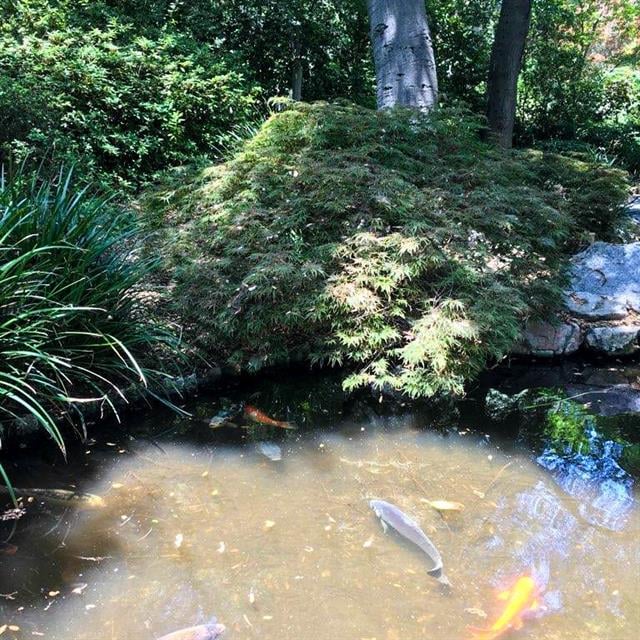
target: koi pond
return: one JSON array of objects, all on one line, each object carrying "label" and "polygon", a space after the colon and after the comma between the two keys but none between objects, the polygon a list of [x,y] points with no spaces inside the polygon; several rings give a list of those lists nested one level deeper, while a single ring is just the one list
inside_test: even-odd
[{"label": "koi pond", "polygon": [[[154,640],[172,632],[216,619],[226,627],[223,639],[300,640],[392,640],[517,638],[631,640],[640,630],[640,514],[635,497],[633,464],[624,464],[626,446],[587,414],[549,394],[535,401],[546,416],[543,428],[507,411],[503,420],[490,420],[474,398],[453,409],[423,409],[395,404],[392,411],[376,399],[346,399],[335,377],[292,375],[283,380],[261,380],[225,389],[214,397],[202,396],[185,405],[192,419],[161,410],[90,430],[90,439],[72,451],[66,464],[51,452],[23,454],[10,470],[15,487],[24,488],[17,511],[7,503],[0,524],[0,637],[69,640]],[[414,520],[439,551],[450,586],[445,587],[429,574],[433,559],[391,527],[385,532],[368,502],[374,498],[390,502]],[[299,427],[295,430],[259,423],[262,415]],[[515,589],[525,577],[533,580],[533,592],[522,595]],[[179,640],[215,637],[193,633]]]}]

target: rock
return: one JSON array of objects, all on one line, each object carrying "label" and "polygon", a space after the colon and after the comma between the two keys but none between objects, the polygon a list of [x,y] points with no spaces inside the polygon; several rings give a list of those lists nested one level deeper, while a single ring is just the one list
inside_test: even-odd
[{"label": "rock", "polygon": [[592,387],[610,387],[618,385],[628,385],[628,381],[624,371],[613,368],[586,368],[583,377],[583,384]]},{"label": "rock", "polygon": [[602,242],[596,242],[573,258],[571,269],[571,284],[566,294],[566,303],[569,310],[575,315],[592,321],[622,319],[632,312],[640,313],[640,242],[624,244],[614,244]]},{"label": "rock", "polygon": [[513,353],[531,355],[541,357],[552,357],[571,354],[578,350],[582,342],[582,333],[579,325],[574,322],[563,322],[555,323],[540,321],[536,321],[527,324],[519,344],[514,348]]},{"label": "rock", "polygon": [[[513,350],[513,354],[547,357],[567,355],[579,350],[584,337],[586,346],[593,351],[612,356],[633,353],[638,347],[638,334],[640,330],[640,242],[630,242],[623,244],[596,242],[572,258],[570,268],[570,285],[565,292],[565,308],[571,318],[560,322],[532,322],[525,328],[521,341]],[[640,219],[640,197],[629,204],[629,217]]]},{"label": "rock", "polygon": [[603,416],[616,416],[626,414],[638,416],[640,412],[640,390],[636,389],[629,385],[616,385],[604,389],[585,385],[569,385],[565,388],[569,396],[578,396],[581,403],[588,405],[590,411]]},{"label": "rock", "polygon": [[565,293],[565,305],[570,312],[575,316],[579,318],[605,320],[619,320],[627,317],[628,311],[626,304],[623,301],[611,299],[600,295],[582,291],[574,291]]},{"label": "rock", "polygon": [[619,355],[633,353],[636,349],[638,345],[638,335],[640,331],[640,326],[632,325],[621,325],[623,326],[600,327],[595,327],[588,330],[585,339],[587,346],[593,350],[609,355]]},{"label": "rock", "polygon": [[505,420],[520,410],[521,401],[529,395],[529,390],[525,389],[519,393],[512,395],[508,395],[501,392],[494,388],[489,389],[485,398],[485,413],[491,420],[500,422]]}]

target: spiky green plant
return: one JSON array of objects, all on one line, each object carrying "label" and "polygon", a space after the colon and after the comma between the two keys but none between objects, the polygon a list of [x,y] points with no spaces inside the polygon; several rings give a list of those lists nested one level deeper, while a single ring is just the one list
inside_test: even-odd
[{"label": "spiky green plant", "polygon": [[[151,355],[164,346],[175,347],[175,342],[169,331],[146,319],[136,288],[152,266],[151,261],[136,258],[138,230],[134,218],[110,205],[110,199],[73,184],[73,171],[64,169],[52,179],[44,180],[36,173],[28,173],[23,166],[10,176],[3,172],[0,179],[0,423],[31,416],[49,435],[64,454],[65,446],[58,424],[60,417],[70,417],[73,408],[83,403],[102,403],[115,410],[113,398],[118,396],[124,400],[130,386],[149,387],[151,379],[163,374],[151,366]],[[140,354],[145,354],[146,361],[140,362]]]}]

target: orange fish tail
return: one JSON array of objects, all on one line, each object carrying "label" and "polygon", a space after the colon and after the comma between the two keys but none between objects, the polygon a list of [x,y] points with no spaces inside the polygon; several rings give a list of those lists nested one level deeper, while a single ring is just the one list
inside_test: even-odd
[{"label": "orange fish tail", "polygon": [[472,636],[472,640],[494,640],[500,635],[496,630],[479,628],[471,626],[467,626],[467,630],[471,632]]}]

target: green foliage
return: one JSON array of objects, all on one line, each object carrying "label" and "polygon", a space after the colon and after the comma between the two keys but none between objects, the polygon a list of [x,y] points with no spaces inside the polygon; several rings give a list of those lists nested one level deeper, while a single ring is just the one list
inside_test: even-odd
[{"label": "green foliage", "polygon": [[305,100],[328,99],[348,96],[352,99],[370,105],[375,105],[374,76],[370,48],[368,18],[363,0],[213,0],[198,0],[194,2],[169,3],[177,6],[174,19],[190,31],[200,42],[212,42],[222,37],[224,46],[235,52],[251,71],[252,76],[269,95],[288,96],[290,90],[294,65],[299,61],[303,72],[303,96]]},{"label": "green foliage", "polygon": [[640,5],[630,0],[547,0],[535,3],[519,89],[518,105],[519,137],[524,144],[539,140],[579,141],[591,145],[601,157],[618,162],[635,172],[640,171],[640,76],[628,56],[640,34]]},{"label": "green foliage", "polygon": [[[623,446],[619,461],[621,466],[628,472],[635,475],[640,474],[640,445],[638,432],[639,420],[637,415],[625,414],[610,416],[602,416],[591,413],[586,407],[557,389],[543,389],[535,392],[535,399],[526,407],[522,407],[528,412],[535,411],[535,415],[542,418],[542,437],[545,448],[551,446],[559,453],[567,452],[586,453],[591,449],[590,438],[595,432],[603,438],[615,442]],[[528,428],[530,432],[536,425],[535,420],[529,420]],[[540,409],[544,410],[541,415]]]},{"label": "green foliage", "polygon": [[154,213],[159,242],[152,250],[164,256],[173,309],[202,350],[243,368],[255,368],[296,356],[353,368],[346,386],[390,387],[415,396],[462,391],[465,380],[508,351],[517,335],[523,318],[559,301],[564,256],[581,231],[608,232],[616,220],[618,206],[626,195],[623,173],[578,159],[531,151],[504,155],[479,139],[482,122],[461,108],[442,109],[431,117],[401,110],[381,113],[347,104],[296,104],[271,118],[231,161],[191,176],[182,173],[143,200],[141,206]]},{"label": "green foliage", "polygon": [[[362,0],[107,0],[0,0],[0,148],[38,156],[53,155],[110,185],[135,186],[159,169],[204,158],[214,159],[234,141],[234,131],[243,131],[263,115],[258,98],[289,95],[294,68],[299,64],[303,77],[303,97],[308,100],[346,97],[367,107],[376,104],[366,3]],[[640,124],[637,61],[640,6],[633,0],[541,0],[533,3],[533,16],[519,92],[517,138],[521,145],[552,145],[557,149],[581,149],[640,172]],[[488,63],[499,6],[495,0],[426,0],[433,37],[443,103],[463,99],[478,113],[484,112]]]},{"label": "green foliage", "polygon": [[553,405],[547,412],[543,431],[543,435],[549,444],[555,447],[561,452],[569,450],[575,452],[587,452],[589,448],[588,432],[596,426],[596,418],[586,410],[584,406],[558,396],[557,392],[540,393],[537,403],[553,400]]},{"label": "green foliage", "polygon": [[3,172],[0,184],[0,379],[0,423],[21,420],[28,415],[43,428],[64,452],[64,443],[56,422],[63,416],[69,417],[77,404],[91,403],[114,408],[112,398],[125,399],[131,384],[144,387],[162,378],[162,374],[149,368],[153,355],[166,347],[175,348],[177,343],[170,333],[146,319],[137,286],[152,264],[137,257],[137,228],[131,216],[115,214],[107,200],[73,184],[71,172],[61,172],[53,182],[43,182],[36,176],[20,171],[8,177]]},{"label": "green foliage", "polygon": [[187,34],[168,29],[145,31],[120,16],[108,15],[109,3],[69,2],[38,0],[17,3],[1,0],[3,20],[0,30],[0,147],[19,155],[52,156],[67,163],[78,162],[84,173],[112,184],[115,178],[124,187],[135,185],[158,169],[204,156],[212,157],[232,126],[256,118],[256,94],[238,71],[229,69],[232,56],[225,57],[208,44],[199,43]]},{"label": "green foliage", "polygon": [[[579,148],[609,162],[615,162],[636,173],[640,172],[640,76],[637,70],[640,29],[640,5],[634,0],[539,0],[532,4],[532,21],[520,79],[516,135],[520,144],[550,146],[558,150]],[[489,58],[500,4],[491,0],[427,0],[427,8],[434,42],[440,85],[444,100],[463,99],[479,112],[484,110]]]},{"label": "green foliage", "polygon": [[439,73],[439,87],[445,100],[449,98],[463,100],[479,112],[484,111],[486,85],[494,28],[499,11],[499,4],[494,0],[427,0],[426,5]]}]

